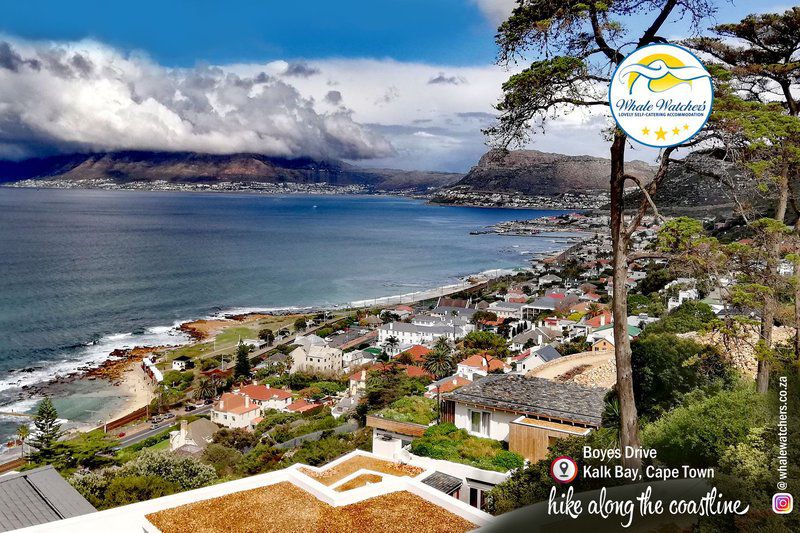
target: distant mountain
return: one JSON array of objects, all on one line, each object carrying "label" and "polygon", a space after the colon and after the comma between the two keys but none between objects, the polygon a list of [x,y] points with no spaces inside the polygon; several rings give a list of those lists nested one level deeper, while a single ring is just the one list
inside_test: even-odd
[{"label": "distant mountain", "polygon": [[246,153],[225,155],[179,152],[124,151],[118,152],[62,155],[18,161],[0,161],[0,182],[20,181],[28,179],[77,181],[97,179],[125,183],[137,181],[164,181],[176,183],[235,182],[296,183],[308,184],[319,183],[342,186],[359,185],[381,190],[408,190],[423,191],[452,184],[462,176],[452,173],[361,168],[336,160],[321,161],[308,158],[287,159]]},{"label": "distant mountain", "polygon": [[[730,211],[736,207],[733,190],[736,190],[736,197],[742,205],[753,208],[758,212],[766,212],[771,199],[775,198],[774,190],[759,191],[752,183],[741,167],[725,159],[723,154],[717,151],[698,151],[690,154],[683,159],[671,163],[666,176],[653,198],[660,211],[671,214],[690,214],[695,211],[707,212],[711,209],[722,209]],[[638,205],[643,198],[641,192],[636,191],[626,195],[626,205]]]},{"label": "distant mountain", "polygon": [[[609,190],[610,159],[588,156],[573,156],[529,150],[506,151],[500,150],[489,150],[465,177],[450,187],[451,190],[458,190],[462,192],[517,193],[534,196],[552,196],[565,193],[600,189]],[[636,175],[647,181],[652,178],[655,168],[642,161],[626,161],[626,172]]]}]

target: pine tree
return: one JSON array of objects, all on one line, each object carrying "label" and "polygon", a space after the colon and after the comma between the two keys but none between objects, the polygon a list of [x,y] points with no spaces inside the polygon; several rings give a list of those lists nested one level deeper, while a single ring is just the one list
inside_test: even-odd
[{"label": "pine tree", "polygon": [[235,368],[234,374],[236,378],[249,378],[251,375],[251,367],[249,357],[249,349],[243,344],[241,342],[237,348]]},{"label": "pine tree", "polygon": [[37,450],[35,456],[38,461],[47,460],[52,453],[52,449],[62,434],[61,425],[58,421],[58,413],[50,399],[46,397],[39,403],[34,421],[34,425],[36,429],[31,443]]}]

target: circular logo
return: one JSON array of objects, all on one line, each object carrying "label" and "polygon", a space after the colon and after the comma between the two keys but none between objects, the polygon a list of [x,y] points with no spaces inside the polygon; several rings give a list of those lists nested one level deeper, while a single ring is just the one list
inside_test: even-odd
[{"label": "circular logo", "polygon": [[565,456],[560,456],[553,460],[550,468],[550,472],[553,479],[560,483],[570,483],[576,478],[578,470],[577,463],[572,458]]},{"label": "circular logo", "polygon": [[711,112],[713,97],[713,87],[710,74],[696,56],[682,47],[669,44],[655,44],[640,48],[629,55],[618,65],[612,77],[609,92],[609,102],[613,117],[621,129],[632,139],[645,145],[659,148],[680,145],[695,136],[704,126]]}]

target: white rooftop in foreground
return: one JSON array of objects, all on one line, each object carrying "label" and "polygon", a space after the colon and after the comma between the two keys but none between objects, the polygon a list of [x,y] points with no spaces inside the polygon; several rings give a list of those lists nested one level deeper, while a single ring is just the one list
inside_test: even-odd
[{"label": "white rooftop in foreground", "polygon": [[[304,520],[308,520],[308,506],[316,507],[312,521],[328,530],[326,519],[331,519],[331,531],[341,531],[344,524],[349,524],[348,530],[357,533],[363,517],[370,530],[375,527],[375,520],[384,521],[380,528],[384,531],[464,531],[486,525],[493,517],[420,481],[435,471],[428,468],[394,463],[374,454],[357,450],[321,467],[296,465],[280,470],[91,514],[31,527],[19,531],[75,532],[154,533],[160,531],[210,531],[280,530],[285,532],[302,529]],[[287,504],[282,512],[279,504],[252,514],[257,522],[237,523],[245,517],[234,509],[245,502],[252,506],[269,499],[271,493],[281,495],[280,504]],[[161,525],[161,530],[152,523],[148,516]],[[297,499],[297,506],[292,506],[292,497]],[[422,519],[423,510],[428,520]]]}]

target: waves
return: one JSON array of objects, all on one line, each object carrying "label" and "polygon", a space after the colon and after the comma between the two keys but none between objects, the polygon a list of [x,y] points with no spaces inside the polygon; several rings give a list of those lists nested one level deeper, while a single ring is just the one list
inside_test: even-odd
[{"label": "waves", "polygon": [[140,346],[181,345],[191,341],[190,337],[178,329],[180,322],[167,326],[156,326],[135,332],[117,333],[104,336],[93,342],[79,344],[60,350],[61,357],[53,360],[40,362],[29,367],[13,370],[0,375],[0,390],[7,394],[13,390],[46,383],[94,368],[106,361],[114,350],[132,348]]}]

